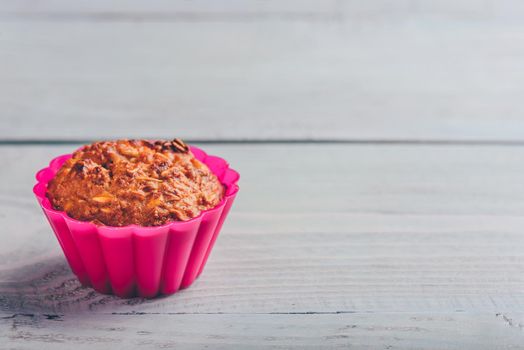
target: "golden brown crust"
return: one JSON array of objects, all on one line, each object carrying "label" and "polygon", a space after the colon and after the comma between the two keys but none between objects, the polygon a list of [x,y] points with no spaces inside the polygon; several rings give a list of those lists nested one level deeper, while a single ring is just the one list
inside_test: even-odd
[{"label": "golden brown crust", "polygon": [[217,206],[223,197],[223,187],[217,178],[206,165],[197,160],[181,140],[176,139],[172,141],[121,140],[93,143],[73,153],[73,157],[65,162],[54,178],[49,182],[47,196],[55,209],[64,211],[73,218],[83,221],[91,221],[97,224],[112,226],[124,226],[132,224],[143,226],[159,226],[171,221],[183,221],[198,216],[200,212]]}]

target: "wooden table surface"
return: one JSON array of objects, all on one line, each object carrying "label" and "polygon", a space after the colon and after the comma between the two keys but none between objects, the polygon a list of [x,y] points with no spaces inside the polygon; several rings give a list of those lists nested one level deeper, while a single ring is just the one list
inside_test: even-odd
[{"label": "wooden table surface", "polygon": [[[0,184],[0,349],[161,349],[340,348],[375,349],[524,349],[524,105],[521,101],[524,93],[524,8],[518,1],[346,1],[227,1],[219,5],[200,1],[25,1],[0,1],[0,163],[3,167]],[[107,137],[184,137],[209,152],[224,157],[241,173],[240,193],[201,277],[189,288],[171,296],[154,299],[117,299],[80,286],[68,267],[59,246],[32,193],[35,172],[55,156],[72,151],[81,143]]]}]

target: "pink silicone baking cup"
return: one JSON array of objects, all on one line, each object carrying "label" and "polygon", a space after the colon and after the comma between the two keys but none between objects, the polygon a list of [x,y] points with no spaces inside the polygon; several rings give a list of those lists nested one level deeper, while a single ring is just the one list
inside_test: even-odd
[{"label": "pink silicone baking cup", "polygon": [[122,227],[98,226],[92,223],[75,220],[62,211],[54,210],[46,196],[47,185],[71,154],[62,155],[53,159],[48,166],[36,174],[37,184],[32,188],[58,240],[66,258],[73,272],[84,286],[91,286],[99,292],[124,297],[154,297],[161,294],[171,294],[192,284],[197,277],[201,274],[223,224],[239,189],[238,185],[239,175],[224,159],[209,155],[197,147],[191,146],[191,150],[195,157],[207,165],[225,187],[225,196],[219,205],[188,221],[175,221],[162,226],[144,227],[133,225]]}]

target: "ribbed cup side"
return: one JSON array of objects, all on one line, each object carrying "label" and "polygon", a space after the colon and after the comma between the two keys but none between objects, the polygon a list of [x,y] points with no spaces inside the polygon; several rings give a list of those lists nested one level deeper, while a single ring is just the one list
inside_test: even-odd
[{"label": "ribbed cup side", "polygon": [[201,223],[200,218],[198,221],[187,223],[184,225],[178,225],[170,229],[165,258],[164,265],[163,279],[161,287],[161,293],[166,294],[172,294],[179,290],[181,285],[182,281],[194,243],[196,237]]},{"label": "ribbed cup side", "polygon": [[135,269],[138,293],[144,297],[153,297],[158,294],[160,286],[160,281],[169,229],[165,227],[155,229],[152,234],[139,229],[134,231],[133,239],[134,245]]},{"label": "ribbed cup side", "polygon": [[73,272],[78,278],[83,285],[90,285],[90,281],[79,253],[76,247],[76,245],[71,235],[69,228],[64,219],[61,215],[44,209],[44,212],[49,222],[52,227],[56,237],[59,242],[65,256]]},{"label": "ribbed cup side", "polygon": [[97,229],[96,225],[70,220],[65,220],[70,231],[76,247],[90,280],[92,287],[99,292],[104,293],[109,293],[111,292],[109,279],[101,246],[99,240]]},{"label": "ribbed cup side", "polygon": [[224,206],[221,214],[211,239],[206,250],[196,276],[197,278],[201,274],[206,264],[210,254],[214,246],[216,240],[224,222],[235,199],[236,195],[231,196],[233,197],[228,197]]},{"label": "ribbed cup side", "polygon": [[115,294],[121,297],[128,297],[133,296],[136,292],[136,280],[134,268],[133,237],[133,228],[126,228],[116,229],[101,226],[98,229],[99,238],[103,253],[112,289]]},{"label": "ribbed cup side", "polygon": [[210,242],[213,236],[215,229],[216,228],[222,212],[223,206],[205,212],[202,216],[202,220],[196,237],[192,249],[181,284],[181,288],[187,288],[196,278]]}]

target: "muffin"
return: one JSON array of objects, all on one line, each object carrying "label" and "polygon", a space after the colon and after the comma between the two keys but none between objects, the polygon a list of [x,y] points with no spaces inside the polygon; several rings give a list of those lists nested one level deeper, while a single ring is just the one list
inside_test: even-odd
[{"label": "muffin", "polygon": [[33,191],[56,236],[70,267],[83,286],[90,286],[101,293],[115,294],[121,297],[154,297],[161,294],[171,294],[190,285],[201,274],[223,224],[238,192],[239,175],[224,159],[209,155],[197,147],[189,146],[180,140],[168,141],[124,140],[100,142],[84,146],[73,153],[54,158],[49,165],[36,174],[37,182]]},{"label": "muffin", "polygon": [[133,224],[143,226],[159,226],[171,221],[184,221],[198,216],[202,211],[215,207],[222,200],[224,190],[216,175],[211,172],[207,166],[194,157],[187,145],[180,140],[176,139],[172,141],[120,140],[94,143],[74,152],[72,158],[65,162],[49,185],[47,195],[54,209],[64,211],[72,218],[83,221],[90,221],[98,225],[117,226],[124,226]]}]

